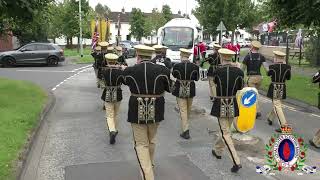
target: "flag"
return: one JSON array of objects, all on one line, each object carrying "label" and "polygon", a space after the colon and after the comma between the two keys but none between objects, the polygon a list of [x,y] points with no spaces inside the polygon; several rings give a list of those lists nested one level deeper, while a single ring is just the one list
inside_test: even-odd
[{"label": "flag", "polygon": [[303,41],[302,36],[302,31],[300,28],[299,30],[296,37],[295,42],[295,46],[299,48],[301,46],[302,49],[303,47],[302,46],[303,42],[301,41]]},{"label": "flag", "polygon": [[93,34],[92,39],[92,50],[93,48],[94,50],[97,45],[99,38],[98,28],[98,24],[99,24],[97,20],[96,19],[94,26]]}]

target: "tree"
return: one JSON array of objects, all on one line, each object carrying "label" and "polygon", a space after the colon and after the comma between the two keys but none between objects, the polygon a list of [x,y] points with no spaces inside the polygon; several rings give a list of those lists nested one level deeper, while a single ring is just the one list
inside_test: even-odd
[{"label": "tree", "polygon": [[145,23],[145,18],[143,14],[139,8],[133,8],[131,13],[130,20],[130,29],[131,35],[138,39],[140,41],[142,37],[143,37],[145,33],[144,29]]},{"label": "tree", "polygon": [[[204,27],[210,34],[215,35],[217,34],[216,28],[219,24],[220,21],[223,21],[226,26],[226,28],[234,33],[234,31],[238,26],[251,28],[253,24],[257,21],[255,13],[257,12],[257,8],[251,0],[240,0],[236,1],[232,0],[197,0],[199,5],[194,12],[195,16],[196,16]],[[234,37],[232,36],[232,42]]]},{"label": "tree", "polygon": [[163,5],[162,8],[162,13],[166,21],[167,22],[171,20],[173,18],[171,9],[169,5]]},{"label": "tree", "polygon": [[269,9],[273,17],[277,19],[278,25],[282,28],[297,28],[302,26],[306,29],[309,29],[310,35],[310,41],[307,47],[306,52],[306,56],[312,64],[320,65],[320,51],[319,53],[320,45],[320,17],[317,15],[320,14],[320,2],[313,0],[302,1],[296,0],[265,0],[260,2]]},{"label": "tree", "polygon": [[95,12],[97,13],[98,17],[102,18],[106,18],[110,13],[111,11],[109,7],[105,5],[103,6],[102,4],[98,3],[95,7]]},{"label": "tree", "polygon": [[36,0],[13,0],[15,1],[9,0],[0,0],[0,34],[5,33],[9,31],[12,31],[14,35],[18,37],[18,38],[22,44],[28,42],[32,40],[45,40],[47,35],[46,34],[46,25],[42,22],[46,22],[45,18],[47,14],[45,14],[48,6],[54,0],[44,0],[40,1]]},{"label": "tree", "polygon": [[166,23],[166,19],[164,18],[163,14],[158,11],[156,8],[152,10],[152,14],[150,16],[146,17],[145,21],[144,30],[144,36],[148,36],[152,35],[153,32],[158,32],[156,31]]},{"label": "tree", "polygon": [[[72,45],[72,37],[79,37],[79,15],[78,17],[79,11],[78,13],[79,4],[80,3],[75,0],[65,0],[63,4],[62,11],[62,15],[61,20],[62,24],[61,29],[62,27],[62,33],[67,39],[67,45]],[[81,1],[82,11],[82,16],[85,20],[89,13],[90,7],[88,1],[89,0],[83,0]]]}]

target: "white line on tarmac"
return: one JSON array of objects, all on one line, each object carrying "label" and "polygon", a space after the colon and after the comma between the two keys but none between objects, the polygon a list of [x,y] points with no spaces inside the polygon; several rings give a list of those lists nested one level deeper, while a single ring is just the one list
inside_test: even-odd
[{"label": "white line on tarmac", "polygon": [[79,71],[71,76],[65,79],[61,82],[58,84],[53,88],[50,90],[55,91],[59,86],[63,85],[63,83],[67,82],[69,80],[77,75],[78,75],[83,72],[88,70],[92,67],[89,67],[92,65],[89,65],[81,68],[83,69],[80,71]]},{"label": "white line on tarmac", "polygon": [[76,69],[71,70],[74,72],[78,71],[82,69],[88,68],[89,67],[93,65],[86,65],[88,66],[84,66]]},{"label": "white line on tarmac", "polygon": [[44,72],[49,73],[47,72],[52,73],[50,72],[59,73],[64,73],[75,72],[73,71],[60,71],[56,70],[58,71],[43,70],[18,70],[16,71],[23,72]]}]

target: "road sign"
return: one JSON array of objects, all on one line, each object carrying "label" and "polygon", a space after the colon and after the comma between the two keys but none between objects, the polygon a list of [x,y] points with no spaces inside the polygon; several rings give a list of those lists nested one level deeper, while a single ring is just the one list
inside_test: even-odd
[{"label": "road sign", "polygon": [[227,30],[223,22],[221,21],[219,25],[218,25],[216,30],[219,31],[226,31]]},{"label": "road sign", "polygon": [[251,90],[246,92],[245,92],[241,98],[241,104],[242,102],[243,106],[248,107],[250,107],[256,103],[257,99],[257,93],[255,91]]}]

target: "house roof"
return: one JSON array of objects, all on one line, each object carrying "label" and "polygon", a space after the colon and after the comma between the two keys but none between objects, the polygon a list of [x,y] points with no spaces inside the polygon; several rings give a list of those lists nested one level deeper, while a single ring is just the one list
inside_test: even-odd
[{"label": "house roof", "polygon": [[[131,14],[131,12],[124,12],[126,13],[118,12],[111,12],[109,16],[109,19],[113,22],[117,22],[118,20],[118,16],[120,13],[120,20],[122,23],[125,22],[129,23],[130,18]],[[178,14],[173,14],[173,16],[172,14],[173,18],[180,18],[183,16]],[[152,15],[152,13],[144,13],[144,16],[148,16]]]}]

